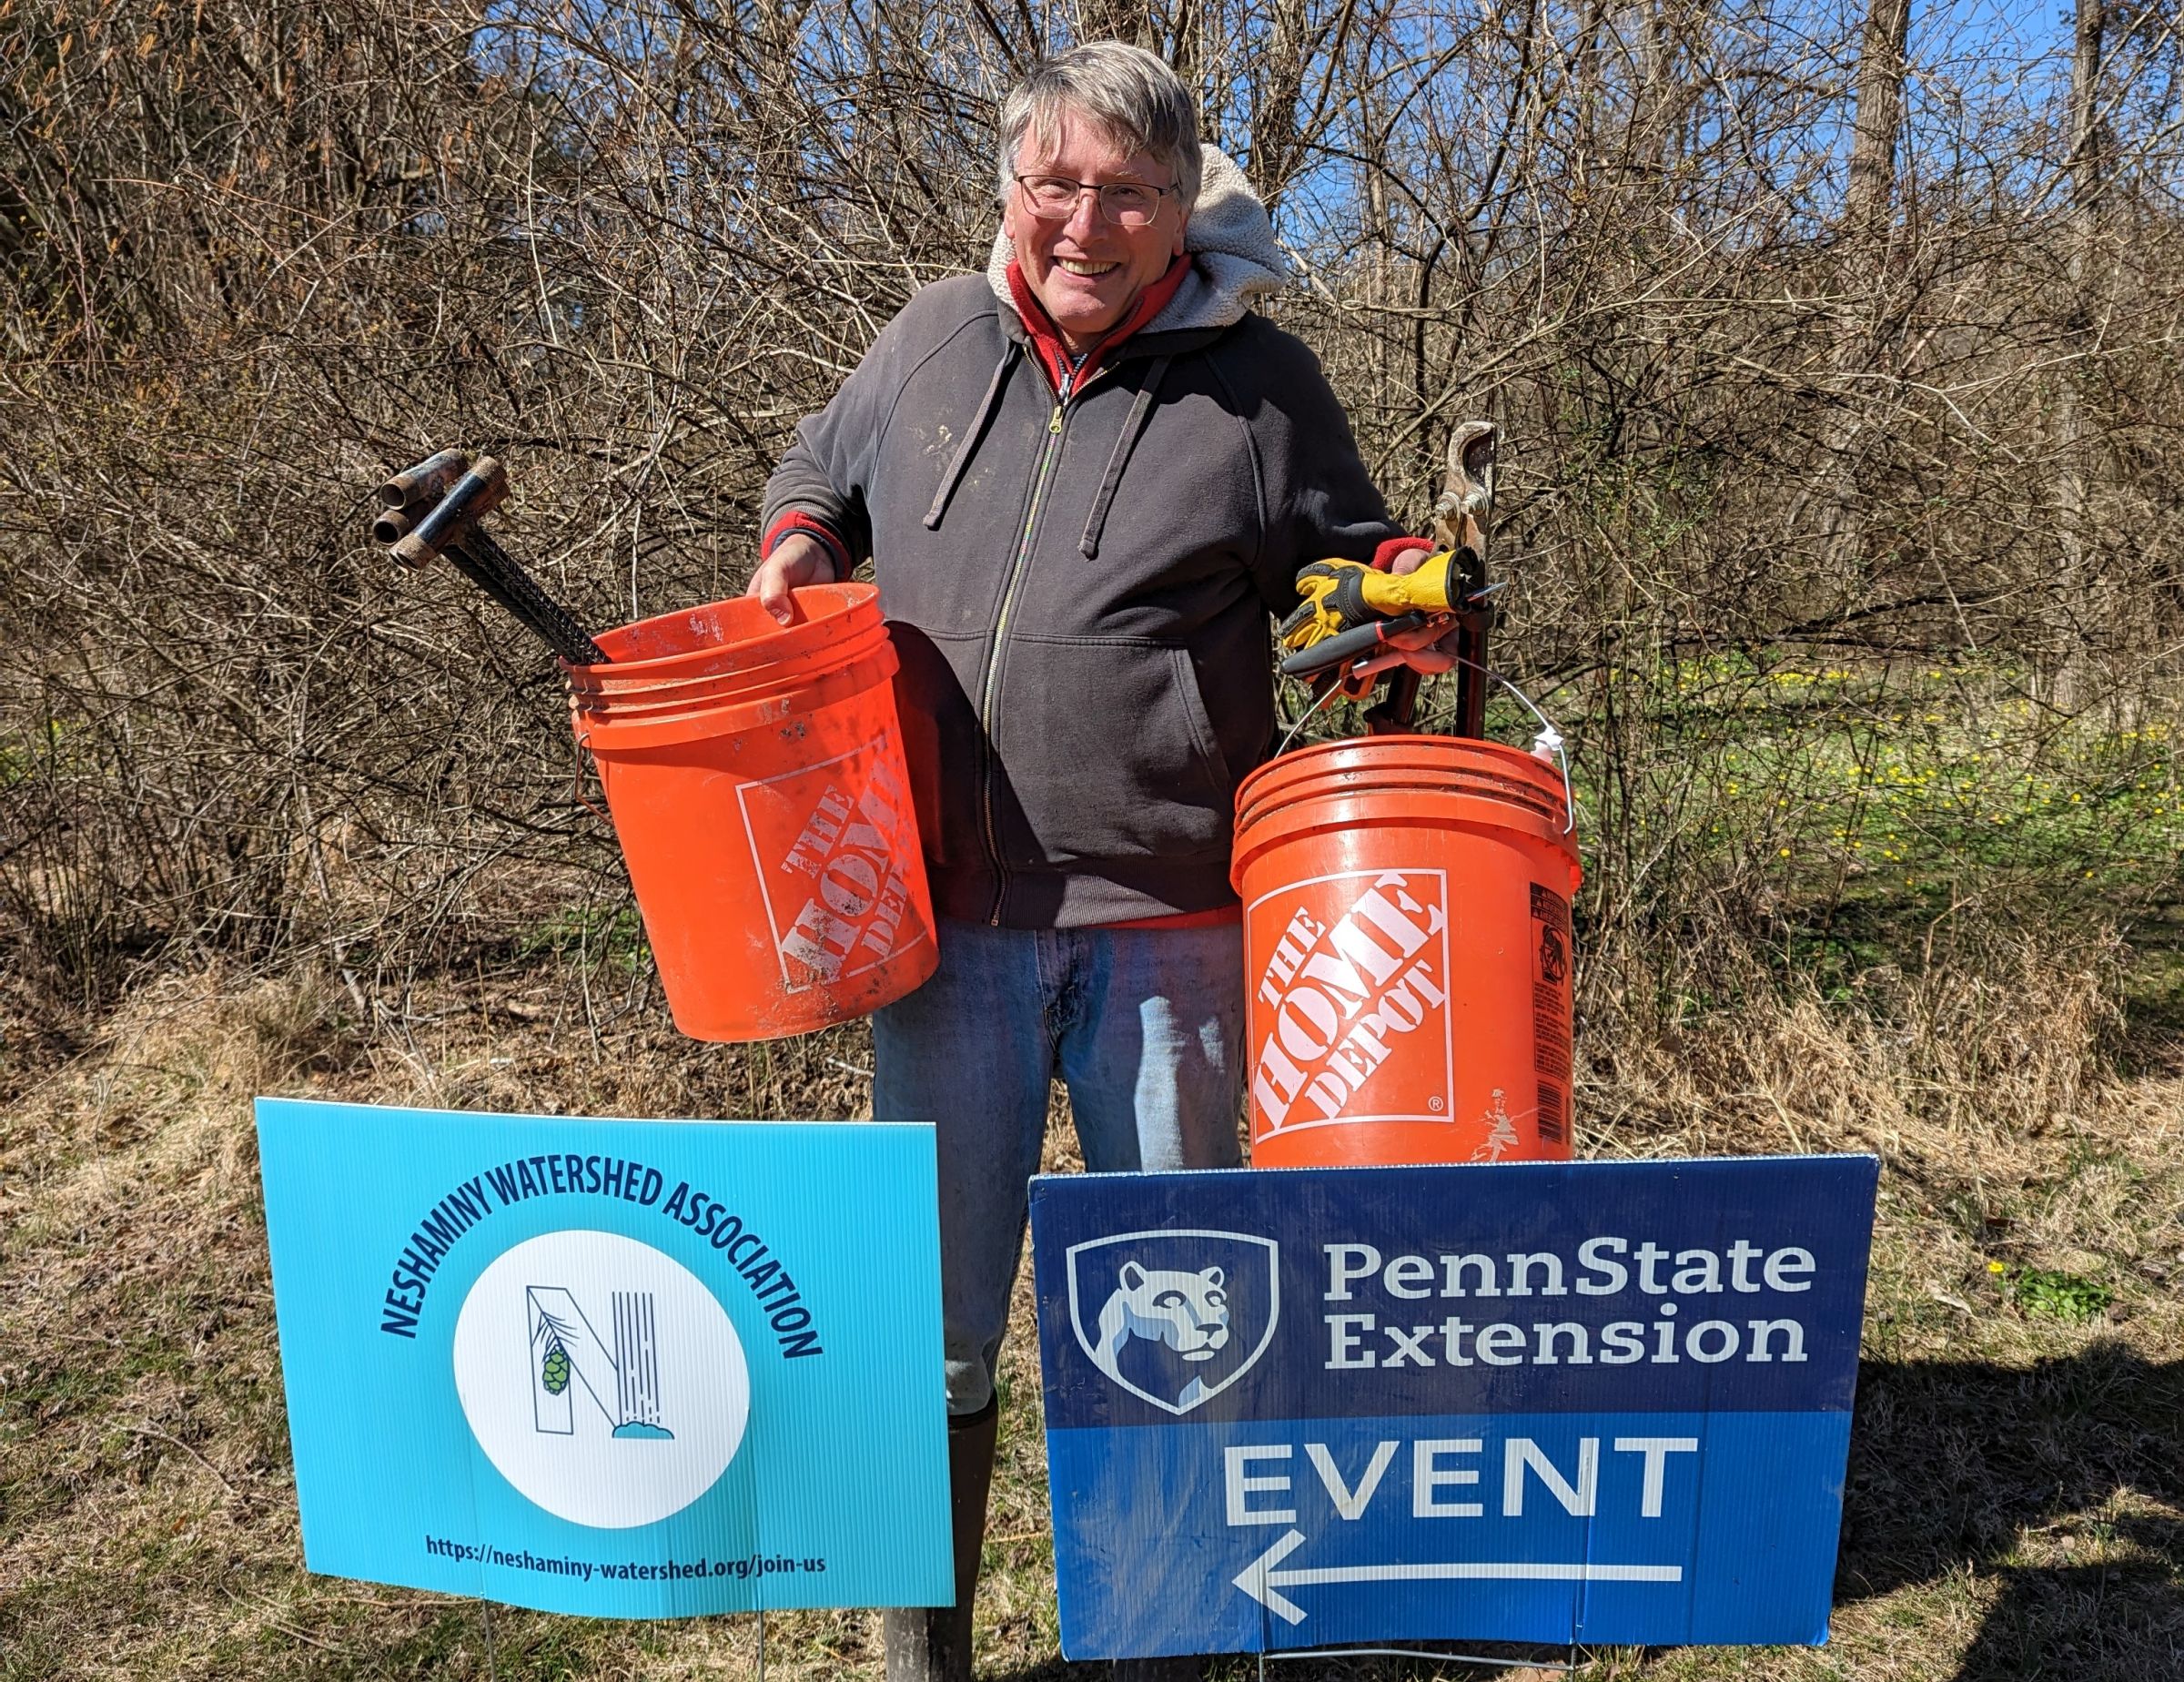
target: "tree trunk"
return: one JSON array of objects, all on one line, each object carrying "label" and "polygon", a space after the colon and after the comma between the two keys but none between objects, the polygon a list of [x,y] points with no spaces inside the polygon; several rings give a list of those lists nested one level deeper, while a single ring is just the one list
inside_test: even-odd
[{"label": "tree trunk", "polygon": [[1854,137],[1836,269],[1838,288],[1846,295],[1837,320],[1834,355],[1838,410],[1825,431],[1829,494],[1823,513],[1823,573],[1841,593],[1843,605],[1851,606],[1861,588],[1866,540],[1865,490],[1859,473],[1861,433],[1868,422],[1866,411],[1876,395],[1886,316],[1886,298],[1895,214],[1897,159],[1905,107],[1910,0],[1871,0],[1863,26],[1855,86]]},{"label": "tree trunk", "polygon": [[2089,495],[2094,448],[2085,414],[2086,371],[2077,360],[2089,354],[2095,332],[2099,200],[2104,182],[2104,138],[2099,117],[2107,0],[2077,0],[2069,115],[2069,212],[2067,299],[2061,340],[2073,354],[2059,374],[2056,432],[2058,532],[2060,570],[2057,597],[2067,643],[2058,652],[2052,699],[2066,713],[2083,708],[2095,687],[2090,669],[2103,614],[2096,576],[2097,542]]},{"label": "tree trunk", "polygon": [[1855,81],[1854,137],[1845,214],[1845,231],[1863,255],[1867,248],[1885,248],[1893,217],[1896,165],[1905,106],[1910,0],[1872,0],[1863,28]]}]

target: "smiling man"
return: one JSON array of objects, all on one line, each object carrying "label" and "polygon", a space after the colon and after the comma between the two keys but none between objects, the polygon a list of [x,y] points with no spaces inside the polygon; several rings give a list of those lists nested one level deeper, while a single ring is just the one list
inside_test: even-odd
[{"label": "smiling man", "polygon": [[1145,299],[1149,311],[1166,299],[1153,289],[1175,269],[1179,282],[1188,214],[1177,172],[1104,129],[1087,117],[1065,106],[1050,113],[1046,133],[1031,130],[1029,147],[1020,146],[1018,161],[1031,166],[1012,177],[1016,190],[1005,196],[1003,230],[1012,248],[1018,276],[1073,358],[1096,349]]},{"label": "smiling man", "polygon": [[1421,545],[1395,532],[1311,351],[1249,308],[1282,283],[1284,263],[1265,211],[1233,163],[1198,142],[1195,100],[1164,63],[1138,48],[1104,41],[1037,65],[1003,106],[998,164],[1001,228],[987,274],[941,280],[911,299],[823,412],[805,420],[768,487],[754,594],[785,620],[792,588],[842,577],[869,555],[903,666],[897,684],[922,839],[940,922],[938,974],[875,1018],[875,1116],[933,1125],[938,1151],[945,1357],[958,1586],[956,1608],[886,1615],[890,1682],[968,1677],[971,1611],[994,1444],[994,1376],[1055,1074],[1065,1079],[1087,1168],[1145,1171],[1235,1164],[1244,1010],[1239,911],[1228,878],[1234,789],[1274,746],[1269,619],[1293,607],[1298,569],[1321,557],[1389,561]]}]

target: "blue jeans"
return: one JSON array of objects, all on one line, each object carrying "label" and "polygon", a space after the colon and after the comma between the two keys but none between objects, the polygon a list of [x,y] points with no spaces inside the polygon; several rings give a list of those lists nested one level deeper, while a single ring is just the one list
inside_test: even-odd
[{"label": "blue jeans", "polygon": [[1051,1081],[1057,1069],[1066,1082],[1087,1168],[1097,1172],[1236,1167],[1244,1014],[1240,924],[1177,929],[1010,929],[944,920],[938,928],[939,969],[919,990],[875,1013],[875,1119],[933,1125],[936,1136],[947,1401],[952,1415],[977,1412],[990,1398],[1027,1214],[1027,1180],[1039,1168]]}]

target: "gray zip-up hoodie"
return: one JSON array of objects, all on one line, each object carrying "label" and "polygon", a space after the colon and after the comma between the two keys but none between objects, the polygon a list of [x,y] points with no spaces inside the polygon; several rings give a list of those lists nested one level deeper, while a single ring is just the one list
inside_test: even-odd
[{"label": "gray zip-up hoodie", "polygon": [[1281,282],[1282,259],[1264,210],[1231,161],[1208,148],[1204,185],[1186,232],[1194,269],[1165,308],[1060,401],[1009,299],[1007,240],[997,241],[990,273],[935,282],[912,298],[824,410],[805,420],[766,489],[763,531],[794,511],[836,532],[856,558],[870,555],[902,665],[896,683],[920,831],[941,915],[1018,927],[1085,926],[1209,909],[1234,899],[1228,879],[1234,788],[1271,750],[1274,722],[1268,615],[1290,611],[1298,568],[1325,555],[1365,560],[1395,533],[1315,357],[1247,306]]}]

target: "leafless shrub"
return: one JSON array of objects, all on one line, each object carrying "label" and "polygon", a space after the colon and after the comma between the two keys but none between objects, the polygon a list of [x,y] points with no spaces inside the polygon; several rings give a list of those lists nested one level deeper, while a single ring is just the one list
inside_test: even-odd
[{"label": "leafless shrub", "polygon": [[620,894],[550,669],[447,575],[395,575],[363,540],[369,486],[386,466],[451,441],[509,457],[519,486],[506,536],[589,619],[605,623],[738,590],[749,566],[757,493],[785,438],[915,287],[984,258],[995,99],[1031,53],[1083,34],[1125,33],[1166,51],[1202,93],[1208,128],[1269,193],[1300,279],[1275,308],[1320,349],[1392,501],[1422,519],[1447,425],[1482,411],[1505,427],[1504,556],[1522,580],[1502,657],[1573,729],[1588,788],[1594,999],[1656,990],[1696,929],[1758,940],[1800,914],[1733,857],[1662,840],[1704,796],[1707,763],[1660,674],[1683,664],[1815,651],[1878,668],[1974,650],[2045,709],[2137,718],[2173,677],[2179,640],[2179,235],[2173,31],[2146,11],[2086,0],[2068,41],[1921,22],[1894,0],[1819,12],[1663,0],[1633,8],[1419,10],[1387,0],[1231,0],[1188,7],[826,0],[749,9],[666,0],[603,8],[348,0],[318,8],[62,0],[0,14],[0,914],[53,995],[96,1002],[141,961],[198,949],[317,960],[353,988],[510,941],[557,907]]}]

